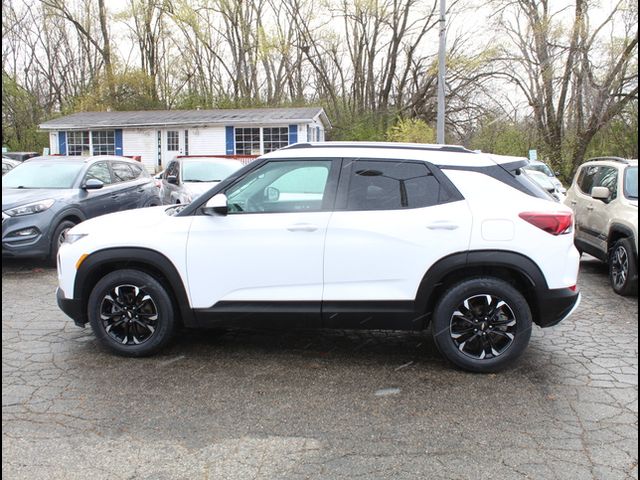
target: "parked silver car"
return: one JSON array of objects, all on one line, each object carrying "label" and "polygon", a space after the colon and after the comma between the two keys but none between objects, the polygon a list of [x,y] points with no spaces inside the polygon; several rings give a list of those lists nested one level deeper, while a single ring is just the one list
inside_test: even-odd
[{"label": "parked silver car", "polygon": [[566,189],[561,182],[557,177],[558,173],[554,172],[546,163],[536,160],[530,160],[527,166],[523,167],[525,170],[539,172],[543,174],[548,177],[550,181],[554,184],[558,192],[564,196],[567,190]]},{"label": "parked silver car", "polygon": [[201,194],[205,192],[244,166],[240,161],[231,159],[210,157],[184,157],[177,157],[177,158],[170,162],[163,174],[161,191],[163,204],[187,204]]}]

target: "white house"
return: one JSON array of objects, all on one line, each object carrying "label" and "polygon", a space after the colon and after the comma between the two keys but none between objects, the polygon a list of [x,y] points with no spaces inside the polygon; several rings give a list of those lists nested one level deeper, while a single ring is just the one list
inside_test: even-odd
[{"label": "white house", "polygon": [[45,122],[40,125],[41,129],[50,132],[50,154],[71,155],[87,155],[110,154],[138,157],[150,172],[162,170],[177,155],[224,155],[247,156],[264,154],[290,144],[309,141],[325,141],[325,131],[331,127],[323,108],[310,108],[284,108],[142,111],[92,112],[77,113]]}]

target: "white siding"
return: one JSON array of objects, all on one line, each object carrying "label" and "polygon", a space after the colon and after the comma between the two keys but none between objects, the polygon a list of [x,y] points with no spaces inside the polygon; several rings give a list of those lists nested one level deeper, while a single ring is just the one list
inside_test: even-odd
[{"label": "white siding", "polygon": [[193,128],[189,129],[189,155],[226,155],[226,140],[225,127],[202,127],[200,128]]},{"label": "white siding", "polygon": [[123,156],[141,156],[144,165],[149,172],[154,173],[157,168],[157,131],[150,129],[123,129]]}]

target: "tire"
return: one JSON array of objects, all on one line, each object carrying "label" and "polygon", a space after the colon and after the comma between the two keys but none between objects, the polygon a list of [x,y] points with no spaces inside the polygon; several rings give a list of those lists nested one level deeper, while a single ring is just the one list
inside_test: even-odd
[{"label": "tire", "polygon": [[473,372],[497,372],[509,366],[523,353],[529,342],[532,325],[532,315],[529,305],[521,293],[505,281],[489,277],[471,279],[455,284],[447,290],[438,302],[434,311],[432,323],[432,333],[436,346],[443,356],[458,367]]},{"label": "tire", "polygon": [[50,254],[48,260],[51,265],[55,266],[57,262],[57,255],[59,248],[64,241],[67,232],[77,224],[72,221],[68,220],[63,220],[56,228],[53,233],[51,240]]},{"label": "tire", "polygon": [[637,292],[638,287],[637,276],[637,259],[634,253],[633,246],[629,238],[621,238],[614,244],[609,253],[609,262],[608,260],[610,282],[615,293],[624,296],[629,296]]},{"label": "tire", "polygon": [[131,357],[140,357],[152,355],[167,345],[172,338],[176,327],[173,302],[165,287],[150,275],[139,270],[125,269],[109,273],[96,284],[88,299],[88,315],[91,326],[100,343],[115,354]]}]

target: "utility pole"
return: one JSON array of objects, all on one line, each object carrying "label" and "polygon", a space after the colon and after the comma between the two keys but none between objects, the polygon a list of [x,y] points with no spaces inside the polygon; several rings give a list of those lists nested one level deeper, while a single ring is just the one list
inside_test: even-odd
[{"label": "utility pole", "polygon": [[445,97],[446,57],[446,0],[440,0],[440,17],[439,21],[440,25],[439,40],[438,80],[437,85],[437,144],[445,144]]}]

